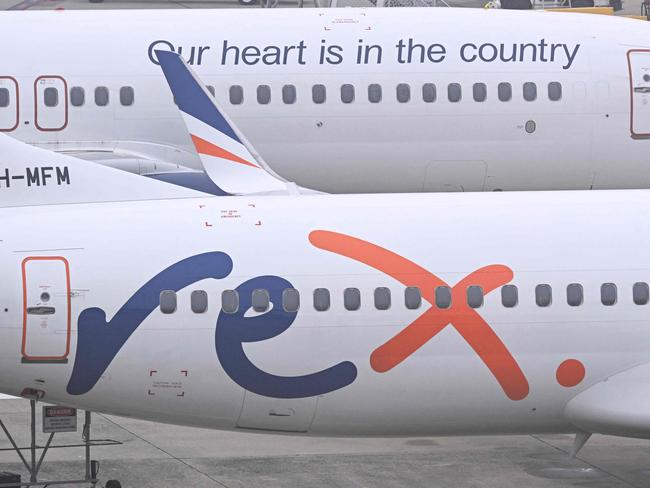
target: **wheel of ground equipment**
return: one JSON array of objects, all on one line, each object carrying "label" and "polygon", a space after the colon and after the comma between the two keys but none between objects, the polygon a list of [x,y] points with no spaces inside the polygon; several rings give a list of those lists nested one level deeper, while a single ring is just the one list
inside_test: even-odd
[{"label": "wheel of ground equipment", "polygon": [[[121,483],[117,480],[108,480],[105,485],[105,488],[122,488]],[[94,0],[90,0],[92,1]]]},{"label": "wheel of ground equipment", "polygon": [[102,3],[105,1],[103,0],[89,0],[90,3]]}]

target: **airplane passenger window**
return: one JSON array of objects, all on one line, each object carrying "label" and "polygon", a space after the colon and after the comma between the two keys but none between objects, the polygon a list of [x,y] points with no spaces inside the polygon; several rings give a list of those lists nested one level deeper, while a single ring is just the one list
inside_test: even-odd
[{"label": "airplane passenger window", "polygon": [[480,308],[483,304],[484,300],[484,296],[483,289],[479,286],[469,286],[467,289],[467,304],[472,308]]},{"label": "airplane passenger window", "polygon": [[532,101],[536,100],[537,96],[537,88],[535,83],[530,82],[526,82],[523,86],[523,98],[527,101]]},{"label": "airplane passenger window", "polygon": [[561,99],[562,95],[562,85],[558,82],[550,82],[548,85],[548,96],[551,101],[557,101]]},{"label": "airplane passenger window", "polygon": [[582,305],[583,301],[583,288],[581,284],[576,283],[572,283],[567,286],[567,301],[568,305],[573,307]]},{"label": "airplane passenger window", "polygon": [[292,104],[296,102],[296,87],[293,85],[284,85],[282,89],[282,97],[283,103],[288,104]]},{"label": "airplane passenger window", "polygon": [[359,289],[355,288],[346,288],[344,291],[344,305],[345,309],[351,311],[357,311],[360,307],[360,301],[361,301]]},{"label": "airplane passenger window", "polygon": [[501,293],[502,305],[507,308],[511,308],[515,307],[518,303],[518,288],[514,285],[506,285],[501,288]]},{"label": "airplane passenger window", "polygon": [[405,290],[405,304],[406,308],[412,310],[417,309],[421,306],[422,298],[420,289],[417,287],[407,287]]},{"label": "airplane passenger window", "polygon": [[213,98],[214,96],[215,98],[216,92],[215,87],[211,85],[206,85],[207,90],[209,91]]},{"label": "airplane passenger window", "polygon": [[270,103],[271,99],[271,90],[269,85],[259,85],[257,88],[257,100],[259,104],[266,104]]},{"label": "airplane passenger window", "polygon": [[548,307],[552,302],[552,290],[550,285],[546,284],[540,284],[536,286],[535,291],[536,304],[541,307]]},{"label": "airplane passenger window", "polygon": [[160,297],[160,309],[163,314],[171,314],[175,312],[177,308],[177,296],[175,291],[170,290],[166,290],[161,292]]},{"label": "airplane passenger window", "polygon": [[451,307],[451,291],[449,287],[445,286],[440,286],[435,288],[435,303],[438,308],[445,309]]},{"label": "airplane passenger window", "polygon": [[410,101],[410,85],[403,83],[399,83],[396,88],[396,95],[398,102],[402,103],[406,103]]},{"label": "airplane passenger window", "polygon": [[462,97],[462,92],[461,85],[457,83],[450,83],[448,86],[448,100],[455,103],[460,101]]},{"label": "airplane passenger window", "polygon": [[129,106],[133,105],[134,101],[134,91],[133,87],[128,86],[120,87],[119,97],[120,95],[120,104],[123,106]]},{"label": "airplane passenger window", "polygon": [[636,282],[633,286],[633,300],[636,305],[646,305],[650,300],[650,288],[648,283],[642,282]]},{"label": "airplane passenger window", "polygon": [[224,290],[222,293],[222,308],[223,312],[228,313],[236,313],[239,308],[239,296],[237,290]]},{"label": "airplane passenger window", "polygon": [[107,87],[96,87],[94,94],[95,102],[97,106],[104,106],[108,105],[109,101],[109,91]]},{"label": "airplane passenger window", "polygon": [[252,306],[255,312],[262,313],[260,312],[265,312],[269,309],[270,303],[270,299],[268,291],[263,289],[257,289],[252,291]]},{"label": "airplane passenger window", "polygon": [[208,295],[206,291],[200,290],[196,290],[191,293],[191,310],[195,313],[200,314],[206,312],[208,308]]},{"label": "airplane passenger window", "polygon": [[85,102],[85,90],[81,87],[72,87],[70,90],[70,101],[72,105],[76,107],[83,106]]},{"label": "airplane passenger window", "polygon": [[369,102],[373,103],[377,103],[381,102],[382,96],[382,90],[381,85],[377,84],[370,84],[368,87],[368,98]]},{"label": "airplane passenger window", "polygon": [[355,94],[355,90],[353,85],[349,84],[343,84],[340,89],[341,95],[341,101],[344,103],[352,103],[354,100]]},{"label": "airplane passenger window", "polygon": [[474,101],[478,102],[482,102],[486,100],[487,96],[487,88],[485,83],[474,83],[473,88],[473,97]]},{"label": "airplane passenger window", "polygon": [[605,283],[601,285],[601,303],[606,306],[611,306],[617,303],[617,288],[615,284],[611,283]]},{"label": "airplane passenger window", "polygon": [[44,89],[43,95],[44,103],[46,107],[57,107],[59,100],[59,93],[57,88],[49,87]]},{"label": "airplane passenger window", "polygon": [[374,294],[375,307],[379,310],[386,310],[390,308],[391,302],[391,293],[389,288],[383,287],[379,287],[375,289]]},{"label": "airplane passenger window", "polygon": [[506,82],[503,82],[498,84],[498,97],[500,101],[505,102],[510,101],[512,97],[512,88],[511,84]]},{"label": "airplane passenger window", "polygon": [[322,288],[318,288],[314,290],[313,297],[313,301],[315,310],[320,311],[327,311],[330,307],[330,293],[328,289]]},{"label": "airplane passenger window", "polygon": [[0,108],[5,108],[9,106],[10,100],[10,93],[8,89],[6,88],[0,88]]},{"label": "airplane passenger window", "polygon": [[424,102],[429,103],[435,102],[436,98],[436,88],[435,84],[431,83],[425,83],[422,87],[422,97]]},{"label": "airplane passenger window", "polygon": [[229,88],[229,100],[232,105],[238,105],[243,103],[243,90],[242,86],[238,85],[234,85]]},{"label": "airplane passenger window", "polygon": [[321,84],[317,84],[312,86],[312,99],[314,103],[321,104],[326,101],[326,87]]},{"label": "airplane passenger window", "polygon": [[286,312],[297,312],[300,306],[300,296],[298,290],[294,289],[285,289],[283,292],[283,307]]}]

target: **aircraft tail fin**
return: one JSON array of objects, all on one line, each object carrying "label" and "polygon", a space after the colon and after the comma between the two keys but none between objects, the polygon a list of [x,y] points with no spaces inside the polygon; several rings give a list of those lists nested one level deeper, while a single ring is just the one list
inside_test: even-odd
[{"label": "aircraft tail fin", "polygon": [[174,97],[176,103],[181,112],[194,145],[206,172],[215,183],[226,192],[233,194],[272,193],[286,193],[291,191],[293,184],[282,179],[273,172],[208,91],[201,81],[178,54],[168,51],[156,51],[156,55]]},{"label": "aircraft tail fin", "polygon": [[24,206],[145,200],[200,197],[209,196],[203,193],[163,182],[154,180],[98,164],[81,160],[75,157],[31,146],[6,135],[0,134],[0,208]]}]

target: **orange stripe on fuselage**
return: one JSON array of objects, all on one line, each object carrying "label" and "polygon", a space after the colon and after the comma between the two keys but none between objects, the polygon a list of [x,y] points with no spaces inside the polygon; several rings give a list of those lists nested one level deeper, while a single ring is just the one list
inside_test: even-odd
[{"label": "orange stripe on fuselage", "polygon": [[230,152],[195,135],[191,135],[192,141],[198,153],[225,159],[238,163],[257,168],[260,167]]},{"label": "orange stripe on fuselage", "polygon": [[445,286],[451,288],[452,300],[449,308],[441,309],[433,306],[385,343],[373,351],[370,360],[371,367],[378,372],[384,373],[397,366],[449,325],[455,328],[490,370],[510,400],[522,400],[528,396],[529,384],[517,362],[501,339],[477,311],[468,305],[466,295],[468,286],[479,285],[485,295],[513,280],[513,270],[503,265],[490,265],[477,269],[452,287],[424,268],[398,254],[372,243],[345,234],[316,229],[309,234],[309,240],[315,247],[335,253],[365,264],[386,274],[408,287],[418,287],[423,297],[431,304],[435,304],[435,288]]}]

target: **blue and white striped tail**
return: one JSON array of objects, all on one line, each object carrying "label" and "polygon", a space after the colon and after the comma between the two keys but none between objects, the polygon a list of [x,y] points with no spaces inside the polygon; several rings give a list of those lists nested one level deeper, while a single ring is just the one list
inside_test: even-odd
[{"label": "blue and white striped tail", "polygon": [[200,157],[205,170],[214,183],[225,191],[232,194],[271,193],[287,193],[287,183],[275,175],[218,104],[195,74],[177,53],[166,51],[156,51],[156,56],[182,115],[195,148]]}]

